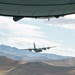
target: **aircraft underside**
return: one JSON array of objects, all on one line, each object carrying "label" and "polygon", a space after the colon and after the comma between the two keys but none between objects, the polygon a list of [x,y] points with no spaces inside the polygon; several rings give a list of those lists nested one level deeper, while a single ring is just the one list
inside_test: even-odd
[{"label": "aircraft underside", "polygon": [[75,12],[75,0],[0,0],[0,15],[5,16],[12,16],[14,21],[17,21],[23,18],[24,17],[39,18],[48,18],[53,17],[60,18],[58,17],[70,14],[74,14]]}]

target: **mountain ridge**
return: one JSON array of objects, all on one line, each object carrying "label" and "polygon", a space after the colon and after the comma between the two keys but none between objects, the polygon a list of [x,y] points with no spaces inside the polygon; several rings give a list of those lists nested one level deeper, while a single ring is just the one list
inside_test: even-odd
[{"label": "mountain ridge", "polygon": [[23,50],[18,49],[18,48],[5,45],[1,44],[3,45],[0,45],[0,56],[5,56],[9,58],[15,59],[16,60],[29,61],[36,61],[37,60],[38,61],[45,60],[43,61],[47,60],[45,61],[50,60],[55,60],[64,59],[71,58],[73,57],[64,56],[53,54],[37,53],[26,50],[25,51]]}]

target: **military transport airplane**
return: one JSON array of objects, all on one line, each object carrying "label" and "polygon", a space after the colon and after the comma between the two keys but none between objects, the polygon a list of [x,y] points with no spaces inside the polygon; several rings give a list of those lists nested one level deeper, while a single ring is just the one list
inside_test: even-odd
[{"label": "military transport airplane", "polygon": [[17,21],[25,17],[34,18],[49,18],[53,17],[60,18],[58,17],[70,14],[74,14],[75,12],[75,0],[0,0],[0,15],[5,16],[12,16],[14,21]]},{"label": "military transport airplane", "polygon": [[42,52],[42,50],[44,50],[56,47],[57,46],[48,47],[36,48],[36,46],[34,42],[33,45],[34,43],[34,48],[24,49],[20,49],[22,50],[26,50],[38,52]]}]

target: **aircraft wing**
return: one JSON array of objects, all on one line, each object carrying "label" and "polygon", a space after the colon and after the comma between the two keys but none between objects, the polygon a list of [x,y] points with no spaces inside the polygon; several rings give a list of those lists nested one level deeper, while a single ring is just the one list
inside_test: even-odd
[{"label": "aircraft wing", "polygon": [[34,49],[20,49],[23,50],[27,50],[32,51]]},{"label": "aircraft wing", "polygon": [[47,18],[50,17],[48,18],[53,17],[59,18],[58,17],[70,14],[74,14],[75,12],[75,0],[0,0],[0,15],[5,16],[12,16],[14,21],[18,21],[20,19],[24,17],[39,18]]},{"label": "aircraft wing", "polygon": [[53,47],[48,47],[38,48],[44,50],[56,47],[57,46],[51,46]]},{"label": "aircraft wing", "polygon": [[[56,47],[57,46],[54,46],[50,47],[46,47],[40,48],[36,48],[37,50],[41,49],[39,50],[44,50]],[[28,49],[20,49],[23,50],[28,50],[31,51],[36,49],[34,48],[30,48]]]}]

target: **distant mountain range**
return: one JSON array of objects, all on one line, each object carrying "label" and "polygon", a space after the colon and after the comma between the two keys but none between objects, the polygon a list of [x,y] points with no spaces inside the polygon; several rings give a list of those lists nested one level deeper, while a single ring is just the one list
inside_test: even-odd
[{"label": "distant mountain range", "polygon": [[62,56],[54,54],[49,54],[41,53],[37,53],[26,50],[21,50],[15,47],[11,47],[6,45],[1,44],[3,45],[0,45],[0,56],[5,56],[12,59],[26,61],[42,61],[40,60],[44,61],[55,60],[64,59],[68,59],[73,57]]}]

